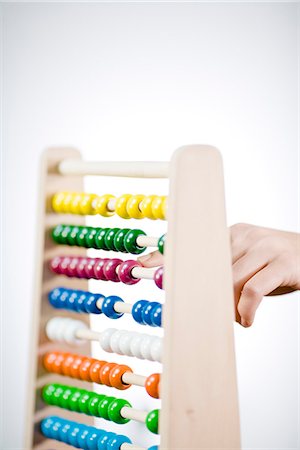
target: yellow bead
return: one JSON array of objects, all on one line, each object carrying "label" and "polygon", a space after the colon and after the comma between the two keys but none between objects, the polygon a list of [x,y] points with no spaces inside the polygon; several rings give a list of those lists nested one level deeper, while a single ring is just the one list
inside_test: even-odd
[{"label": "yellow bead", "polygon": [[63,211],[63,207],[62,204],[66,193],[64,192],[59,192],[55,194],[52,199],[52,208],[55,212],[59,213]]},{"label": "yellow bead", "polygon": [[72,200],[70,203],[70,212],[73,214],[81,214],[81,212],[80,203],[84,194],[76,193],[75,193],[72,198]]},{"label": "yellow bead", "polygon": [[130,199],[128,200],[127,205],[127,212],[128,214],[131,218],[140,219],[144,218],[144,216],[142,212],[139,207],[140,203],[144,200],[145,196],[143,195],[132,195]]},{"label": "yellow bead", "polygon": [[81,196],[80,205],[80,210],[81,214],[86,215],[92,215],[96,213],[96,209],[95,209],[94,205],[97,205],[97,200],[98,196],[94,194],[84,194]]},{"label": "yellow bead", "polygon": [[152,208],[152,203],[156,197],[155,195],[149,195],[144,198],[140,204],[140,209],[145,217],[153,220],[156,219],[153,213]]},{"label": "yellow bead", "polygon": [[97,213],[105,217],[109,217],[115,214],[115,211],[112,211],[108,210],[108,202],[115,199],[115,196],[114,196],[110,194],[107,194],[100,196],[95,203],[95,213]]},{"label": "yellow bead", "polygon": [[162,213],[164,217],[163,216],[164,221],[167,217],[167,196],[165,196],[163,197],[162,206]]},{"label": "yellow bead", "polygon": [[129,200],[132,196],[131,194],[124,194],[116,199],[115,210],[117,215],[124,219],[128,219],[131,217],[130,216],[127,211],[127,204]]},{"label": "yellow bead", "polygon": [[152,205],[152,212],[155,218],[155,219],[159,219],[164,220],[165,218],[165,212],[164,201],[166,197],[162,196],[158,196],[153,200]]},{"label": "yellow bead", "polygon": [[62,211],[60,212],[66,213],[70,213],[71,211],[71,205],[74,195],[74,193],[70,192],[66,192],[62,204]]}]

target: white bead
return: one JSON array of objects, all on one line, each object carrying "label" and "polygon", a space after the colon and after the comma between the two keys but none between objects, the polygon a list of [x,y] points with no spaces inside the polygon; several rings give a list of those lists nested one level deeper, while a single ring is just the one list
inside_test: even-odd
[{"label": "white bead", "polygon": [[134,332],[127,331],[122,337],[122,339],[120,339],[119,346],[122,355],[133,356],[130,346],[131,341],[133,338],[138,333]]},{"label": "white bead", "polygon": [[108,328],[101,333],[99,340],[101,346],[104,351],[112,353],[110,342],[111,336],[118,330],[114,328]]},{"label": "white bead", "polygon": [[59,318],[53,318],[49,320],[48,321],[45,328],[45,332],[49,340],[53,341],[54,339],[55,341],[55,329],[57,325],[57,319],[61,319]]},{"label": "white bead", "polygon": [[145,334],[140,343],[140,351],[143,357],[144,358],[148,360],[153,360],[150,350],[153,342],[153,337]]},{"label": "white bead", "polygon": [[76,338],[76,334],[77,330],[87,329],[88,327],[84,322],[77,320],[72,320],[72,322],[68,324],[68,325],[65,330],[64,337],[64,341],[70,344],[80,345],[85,343],[85,339],[78,339]]},{"label": "white bead", "polygon": [[151,355],[154,361],[156,361],[161,362],[162,358],[162,338],[158,337],[155,337],[151,345],[150,349]]},{"label": "white bead", "polygon": [[141,345],[142,339],[144,336],[144,334],[138,334],[132,338],[130,344],[130,348],[132,355],[140,359],[144,359],[144,358],[141,352]]},{"label": "white bead", "polygon": [[112,352],[116,353],[117,354],[122,354],[122,352],[120,348],[120,343],[122,339],[122,337],[126,335],[128,331],[124,330],[117,330],[117,331],[113,333],[110,339],[110,345]]},{"label": "white bead", "polygon": [[70,326],[72,322],[72,319],[66,318],[61,318],[62,320],[58,323],[55,331],[56,335],[56,339],[55,340],[59,342],[64,342],[65,340],[64,335],[65,337],[65,331],[67,330],[68,326]]}]

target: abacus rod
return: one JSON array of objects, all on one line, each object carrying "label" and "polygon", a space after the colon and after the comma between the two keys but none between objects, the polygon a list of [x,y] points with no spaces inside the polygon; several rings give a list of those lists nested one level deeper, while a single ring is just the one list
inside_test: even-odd
[{"label": "abacus rod", "polygon": [[141,178],[168,178],[169,174],[169,162],[154,162],[132,161],[133,162],[123,161],[118,162],[114,161],[86,161],[69,159],[65,159],[58,164],[58,172],[63,175],[87,175],[110,176],[126,177]]},{"label": "abacus rod", "polygon": [[124,406],[120,411],[121,416],[124,418],[141,422],[141,423],[145,423],[148,412],[140,410],[139,410],[129,407]]},{"label": "abacus rod", "polygon": [[157,247],[158,245],[159,238],[150,236],[140,235],[136,238],[136,244],[141,247]]},{"label": "abacus rod", "polygon": [[138,386],[143,387],[145,386],[146,378],[145,376],[136,374],[131,372],[125,372],[122,376],[122,380],[125,384],[129,384]]},{"label": "abacus rod", "polygon": [[156,272],[157,268],[158,267],[151,269],[153,268],[137,267],[133,267],[133,270],[132,268],[131,273],[134,278],[147,279],[153,280],[155,272]]},{"label": "abacus rod", "polygon": [[83,328],[78,330],[77,330],[75,334],[76,334],[76,338],[80,339],[93,341],[94,340],[99,340],[101,333],[88,329]]},{"label": "abacus rod", "polygon": [[[116,312],[123,313],[129,313],[129,315],[132,311],[132,305],[124,302],[119,301],[115,303],[113,307]],[[103,298],[99,298],[101,299],[97,300],[96,305],[101,311],[104,299]]]},{"label": "abacus rod", "polygon": [[133,444],[125,443],[120,445],[120,450],[148,450],[143,447],[137,446]]}]

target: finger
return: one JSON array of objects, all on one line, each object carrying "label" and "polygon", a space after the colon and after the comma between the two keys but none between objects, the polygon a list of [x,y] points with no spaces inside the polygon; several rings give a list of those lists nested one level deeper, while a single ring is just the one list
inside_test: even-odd
[{"label": "finger", "polygon": [[256,311],[264,296],[266,296],[284,283],[284,273],[282,265],[278,260],[274,260],[247,281],[244,286],[238,304],[238,311],[241,317],[241,324],[246,327],[252,326]]},{"label": "finger", "polygon": [[240,225],[239,223],[230,227],[230,236],[231,246],[232,262],[233,264],[240,258],[245,254],[248,248],[249,244],[247,237],[251,228],[251,225],[241,223]]},{"label": "finger", "polygon": [[144,255],[138,258],[138,261],[145,267],[150,267],[148,268],[159,266],[163,264],[163,256],[159,251],[155,251],[146,255]]}]

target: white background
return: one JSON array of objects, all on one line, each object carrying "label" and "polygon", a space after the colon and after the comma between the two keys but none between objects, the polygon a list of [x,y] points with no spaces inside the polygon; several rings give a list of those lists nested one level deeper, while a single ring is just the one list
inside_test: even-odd
[{"label": "white background", "polygon": [[[34,259],[38,189],[38,165],[41,152],[47,146],[71,145],[80,148],[85,159],[167,160],[175,148],[188,143],[207,143],[217,146],[222,152],[224,161],[228,223],[245,222],[295,231],[298,223],[297,170],[297,7],[296,3],[188,3],[2,3],[3,135],[3,224],[2,343],[1,379],[3,391],[1,449],[22,449],[24,423],[31,310],[35,270]],[[243,329],[236,324],[236,339],[243,445],[247,449],[298,449],[298,367],[299,295],[295,293],[284,297],[264,300],[253,328]]]}]

